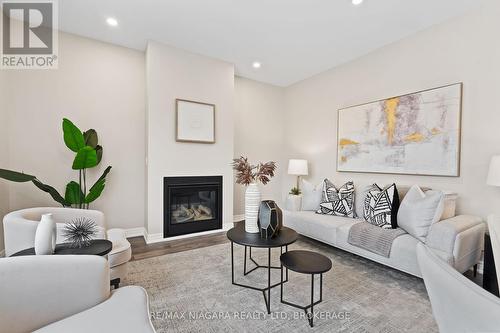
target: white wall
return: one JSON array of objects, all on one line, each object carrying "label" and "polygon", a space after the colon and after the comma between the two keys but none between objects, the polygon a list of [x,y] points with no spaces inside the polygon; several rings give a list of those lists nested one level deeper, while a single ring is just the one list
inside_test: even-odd
[{"label": "white wall", "polygon": [[[187,52],[155,42],[149,42],[146,53],[147,92],[148,90],[147,105],[148,114],[147,121],[148,132],[147,145],[148,166],[147,171],[147,185],[148,207],[147,226],[149,234],[155,237],[163,233],[163,177],[171,176],[223,175],[223,223],[231,223],[233,215],[233,179],[230,164],[233,157],[233,140],[234,84],[234,69],[232,64]],[[183,143],[175,141],[175,98],[204,102],[216,105],[216,144]]]},{"label": "white wall", "polygon": [[[144,223],[145,197],[145,60],[144,53],[68,34],[61,33],[59,37],[59,70],[27,70],[7,71],[7,95],[9,100],[10,136],[10,168],[33,174],[43,181],[54,186],[63,194],[66,183],[77,178],[78,174],[70,168],[74,154],[65,147],[62,137],[61,121],[63,117],[67,117],[83,130],[93,127],[98,131],[100,144],[104,147],[104,157],[99,167],[89,171],[90,184],[96,180],[108,164],[113,166],[103,195],[90,207],[102,210],[106,215],[108,227],[142,227]],[[10,185],[10,209],[14,210],[33,206],[58,205],[46,194],[38,190],[31,183]]]},{"label": "white wall", "polygon": [[[254,164],[261,162],[273,161],[277,162],[277,174],[266,186],[259,185],[263,200],[268,199],[280,202],[282,198],[282,176],[287,172],[287,163],[285,159],[284,146],[285,142],[283,121],[285,113],[284,104],[284,88],[274,86],[235,76],[235,113],[234,124],[235,128],[234,145],[234,157],[246,156]],[[244,198],[245,186],[235,184],[234,191],[234,215],[244,214]]]},{"label": "white wall", "polygon": [[[7,96],[5,92],[6,78],[5,71],[0,71],[0,168],[8,168],[9,164],[8,144],[9,138],[8,114],[7,109]],[[2,252],[4,248],[3,229],[3,223],[1,223],[3,216],[9,211],[9,187],[7,181],[0,180],[0,252]]]},{"label": "white wall", "polygon": [[[485,183],[489,160],[492,154],[500,154],[500,101],[497,97],[500,90],[500,44],[498,40],[500,4],[496,3],[480,10],[452,20],[380,49],[364,57],[286,88],[286,139],[289,144],[288,155],[310,159],[311,179],[318,181],[324,177],[331,177],[339,184],[348,179],[365,184],[372,182],[388,183],[394,181],[400,184],[418,184],[457,191],[460,195],[459,208],[461,212],[484,216],[491,212],[500,213],[500,189],[488,187]],[[336,173],[336,115],[339,108],[412,92],[456,82],[464,82],[461,171],[461,177],[455,178]],[[288,175],[282,185],[285,192],[294,181]]]}]

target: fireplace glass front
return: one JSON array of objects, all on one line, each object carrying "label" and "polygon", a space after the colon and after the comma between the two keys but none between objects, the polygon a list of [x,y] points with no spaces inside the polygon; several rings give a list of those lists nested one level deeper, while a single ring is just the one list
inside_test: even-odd
[{"label": "fireplace glass front", "polygon": [[192,222],[200,222],[216,219],[217,209],[217,197],[216,190],[208,188],[204,189],[198,188],[193,189],[189,188],[177,188],[172,190],[171,195],[170,209],[171,215],[171,223],[174,224]]},{"label": "fireplace glass front", "polygon": [[164,238],[198,232],[222,229],[222,176],[190,176],[186,177],[164,177]]}]

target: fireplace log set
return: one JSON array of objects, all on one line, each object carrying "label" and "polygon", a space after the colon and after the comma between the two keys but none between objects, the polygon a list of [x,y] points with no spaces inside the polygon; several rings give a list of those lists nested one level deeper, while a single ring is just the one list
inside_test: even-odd
[{"label": "fireplace log set", "polygon": [[189,208],[188,205],[182,205],[178,206],[176,205],[172,206],[172,217],[174,221],[171,223],[180,223],[194,221],[201,221],[215,218],[212,214],[212,209],[202,204],[191,204]]}]

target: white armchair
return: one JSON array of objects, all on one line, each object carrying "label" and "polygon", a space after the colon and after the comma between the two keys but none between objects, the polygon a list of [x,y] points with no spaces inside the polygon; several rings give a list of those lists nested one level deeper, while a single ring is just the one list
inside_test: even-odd
[{"label": "white armchair", "polygon": [[421,243],[417,245],[417,255],[420,268],[431,303],[434,316],[441,333],[445,333],[500,332],[500,299],[486,291],[462,275],[455,269],[436,255],[431,249]]},{"label": "white armchair", "polygon": [[104,257],[79,255],[52,256],[31,256],[4,258],[0,259],[0,333],[20,333],[33,331],[54,333],[61,332],[155,332],[150,320],[147,292],[142,288],[137,286],[123,287],[110,293],[108,264]]},{"label": "white armchair", "polygon": [[111,269],[110,278],[116,288],[125,275],[127,271],[127,263],[131,258],[131,247],[122,229],[111,229],[107,230],[104,215],[101,211],[56,207],[40,207],[38,208],[30,208],[12,212],[6,215],[3,220],[4,230],[5,256],[9,256],[17,252],[34,246],[35,235],[38,224],[43,214],[52,213],[57,225],[57,243],[62,243],[66,241],[62,233],[64,224],[76,218],[86,217],[94,221],[98,226],[99,231],[95,238],[100,239],[109,239],[113,244],[113,249],[108,255],[109,264]]}]

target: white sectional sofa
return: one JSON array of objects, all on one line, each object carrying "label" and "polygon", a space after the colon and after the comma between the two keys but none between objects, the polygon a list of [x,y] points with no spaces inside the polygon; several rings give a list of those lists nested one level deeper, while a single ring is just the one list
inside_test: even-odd
[{"label": "white sectional sofa", "polygon": [[[397,237],[393,242],[389,258],[371,252],[348,243],[349,230],[355,223],[366,223],[359,219],[317,214],[313,211],[291,211],[285,210],[283,215],[284,225],[295,230],[300,234],[363,257],[421,278],[421,274],[416,255],[417,244],[421,241],[408,234]],[[468,215],[461,215],[442,220],[432,225],[425,241],[427,246],[456,269],[462,273],[468,270],[479,262],[483,248],[484,240],[485,224],[482,218]],[[357,216],[363,216],[359,203],[356,208]]]}]

